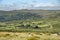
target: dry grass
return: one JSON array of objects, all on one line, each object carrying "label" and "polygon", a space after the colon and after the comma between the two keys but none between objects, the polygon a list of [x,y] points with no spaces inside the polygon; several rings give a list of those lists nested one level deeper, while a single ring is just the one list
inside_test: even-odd
[{"label": "dry grass", "polygon": [[52,34],[50,35],[42,33],[36,34],[38,33],[25,33],[27,32],[21,33],[19,33],[15,32],[17,33],[9,32],[0,32],[0,40],[60,40],[60,36],[56,34]]}]

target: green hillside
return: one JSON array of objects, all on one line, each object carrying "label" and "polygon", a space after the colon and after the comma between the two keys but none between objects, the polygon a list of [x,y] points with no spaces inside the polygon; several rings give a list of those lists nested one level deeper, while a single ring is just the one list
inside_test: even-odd
[{"label": "green hillside", "polygon": [[12,11],[0,11],[0,31],[8,31],[12,32],[10,31],[14,32],[12,31],[17,32],[15,31],[20,32],[60,32],[60,28],[59,30],[60,26],[60,10],[16,10]]},{"label": "green hillside", "polygon": [[0,21],[5,21],[18,20],[36,20],[49,18],[51,19],[52,18],[60,18],[60,10],[15,10],[13,11],[0,11]]}]

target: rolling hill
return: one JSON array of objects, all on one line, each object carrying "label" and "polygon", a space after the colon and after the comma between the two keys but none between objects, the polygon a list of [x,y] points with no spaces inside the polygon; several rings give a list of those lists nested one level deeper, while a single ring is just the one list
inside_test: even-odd
[{"label": "rolling hill", "polygon": [[5,21],[18,20],[33,20],[42,19],[51,18],[49,19],[54,18],[60,18],[60,10],[16,10],[12,11],[0,11],[0,21]]}]

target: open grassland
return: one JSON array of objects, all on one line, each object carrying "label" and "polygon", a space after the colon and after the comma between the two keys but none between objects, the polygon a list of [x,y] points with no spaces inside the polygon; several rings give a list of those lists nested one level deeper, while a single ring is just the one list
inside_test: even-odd
[{"label": "open grassland", "polygon": [[0,40],[60,40],[60,35],[56,34],[57,33],[52,34],[48,33],[43,33],[31,32],[33,33],[27,32],[19,32],[21,33],[15,32],[0,32]]},{"label": "open grassland", "polygon": [[52,11],[45,10],[47,11],[43,10],[45,11],[41,10],[25,10],[27,11],[23,10],[18,10],[20,11],[6,11],[8,12],[4,11],[0,11],[0,40],[60,40],[60,10],[53,10],[55,11],[51,10]]},{"label": "open grassland", "polygon": [[41,20],[33,21],[35,20],[30,21],[30,20],[25,21],[23,20],[24,21],[19,20],[18,21],[14,21],[4,22],[0,22],[0,31],[4,31],[7,32],[5,31],[10,32],[60,32],[60,20]]}]

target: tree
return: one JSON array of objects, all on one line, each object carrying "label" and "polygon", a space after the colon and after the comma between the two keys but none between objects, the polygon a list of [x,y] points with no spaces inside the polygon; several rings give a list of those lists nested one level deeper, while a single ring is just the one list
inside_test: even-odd
[{"label": "tree", "polygon": [[36,26],[35,26],[36,29],[40,27]]},{"label": "tree", "polygon": [[29,28],[32,26],[29,24],[27,24],[26,27]]}]

